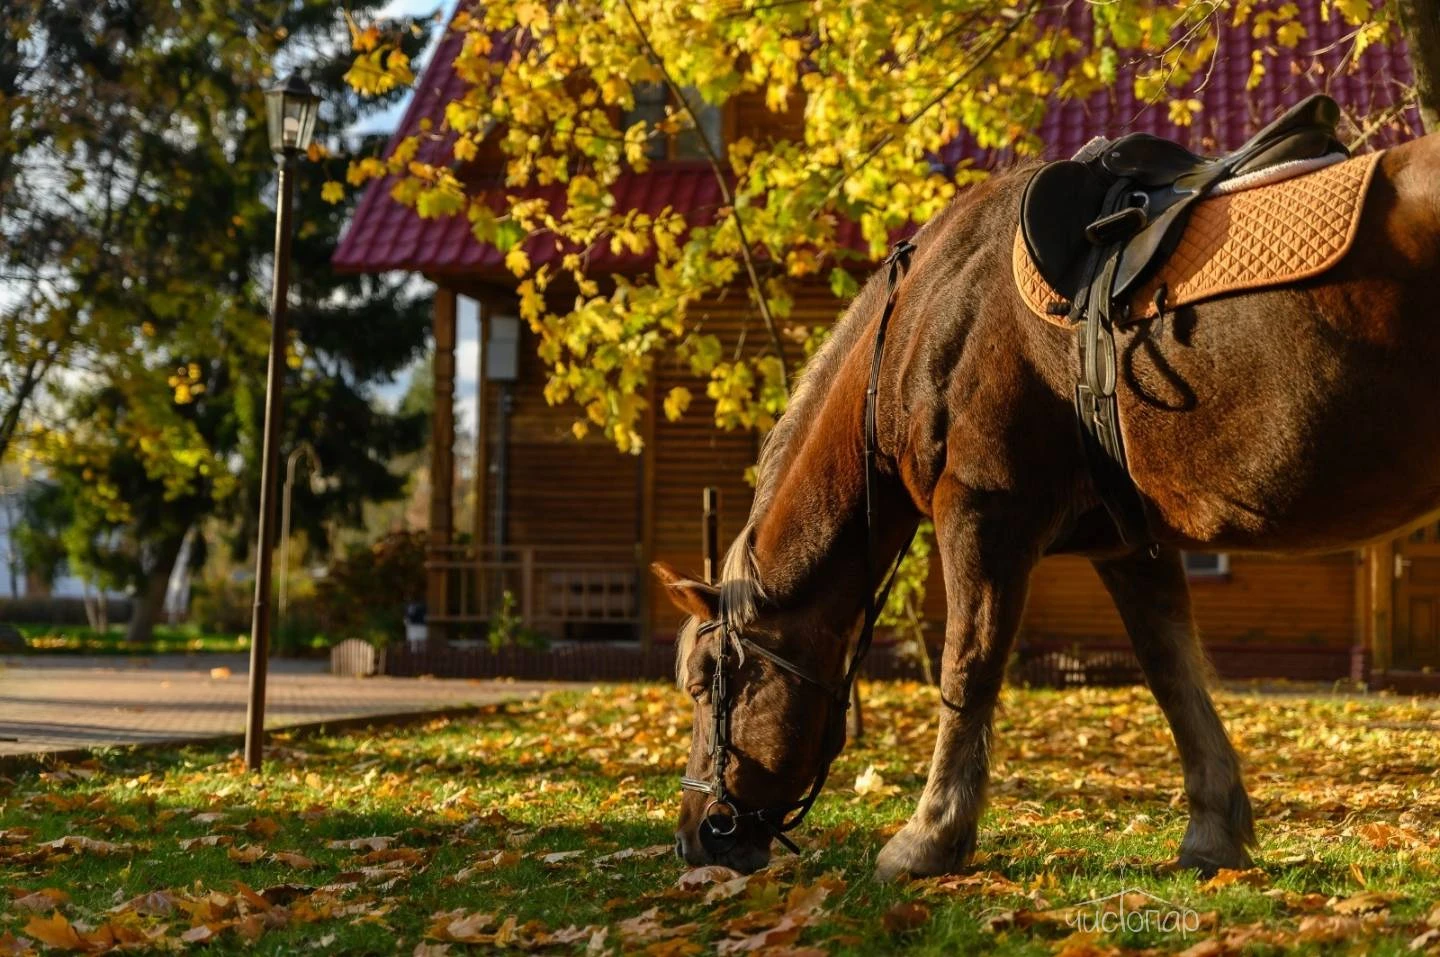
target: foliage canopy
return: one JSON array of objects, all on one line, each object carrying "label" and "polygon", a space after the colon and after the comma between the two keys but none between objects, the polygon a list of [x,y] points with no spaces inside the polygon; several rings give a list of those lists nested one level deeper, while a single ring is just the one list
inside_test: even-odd
[{"label": "foliage canopy", "polygon": [[[466,89],[445,107],[443,124],[402,140],[388,156],[358,159],[347,170],[352,185],[393,174],[392,195],[425,217],[466,215],[477,238],[502,250],[549,371],[547,398],[580,405],[577,433],[597,426],[622,450],[638,451],[644,391],[658,354],[670,350],[706,381],[718,426],[766,429],[784,408],[795,365],[825,333],[789,322],[796,283],[823,281],[842,299],[858,288],[853,271],[879,258],[893,233],[928,219],[982,170],[942,163],[948,145],[964,135],[981,149],[1033,153],[1040,119],[1052,104],[1123,84],[1185,126],[1202,106],[1191,92],[1213,66],[1222,30],[1240,27],[1269,42],[1250,63],[1250,84],[1257,84],[1279,51],[1295,51],[1308,36],[1297,3],[1244,0],[1089,4],[1085,27],[1037,0],[932,0],[672,3],[667,0],[495,0],[462,9],[451,26],[465,35],[454,65]],[[713,170],[723,201],[720,210],[673,209],[650,216],[616,203],[614,187],[627,172],[647,170],[657,143],[689,135]],[[378,94],[412,82],[411,61],[373,27],[353,32],[356,59],[347,79],[360,92]],[[693,307],[739,281],[749,286],[759,347],[734,351],[694,321]],[[792,119],[794,136],[758,141],[744,134],[723,145],[706,134],[706,112],[746,97]],[[1351,24],[1351,54],[1391,37],[1394,11],[1366,0],[1325,0],[1321,15]],[[590,253],[605,246],[649,259],[640,275],[619,276],[590,269]],[[475,161],[502,174],[503,188],[476,189],[464,170]],[[422,139],[451,143],[451,162],[421,162]],[[532,263],[534,242],[560,243],[560,265]],[[691,394],[679,387],[663,398],[664,414],[682,416]],[[659,89],[666,106],[659,115],[636,110]],[[548,203],[531,188],[562,185],[565,200]]]}]

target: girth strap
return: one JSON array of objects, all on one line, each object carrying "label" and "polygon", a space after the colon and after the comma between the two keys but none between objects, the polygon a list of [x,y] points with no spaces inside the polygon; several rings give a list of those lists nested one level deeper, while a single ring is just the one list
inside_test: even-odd
[{"label": "girth strap", "polygon": [[1080,325],[1080,374],[1075,396],[1075,409],[1086,460],[1097,494],[1126,544],[1138,547],[1149,545],[1153,541],[1143,504],[1128,467],[1120,425],[1117,394],[1118,360],[1114,335],[1117,273],[1121,262],[1121,251],[1135,229],[1145,226],[1144,210],[1128,206],[1134,181],[1121,178],[1108,190],[1100,216],[1087,235],[1093,244],[1085,263],[1086,283],[1072,305],[1070,320]]}]

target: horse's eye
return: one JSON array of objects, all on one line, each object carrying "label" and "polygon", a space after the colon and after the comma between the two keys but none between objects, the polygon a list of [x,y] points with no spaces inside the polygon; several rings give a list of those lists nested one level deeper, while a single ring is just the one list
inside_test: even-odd
[{"label": "horse's eye", "polygon": [[687,688],[687,692],[693,700],[699,702],[707,690],[707,686],[702,683],[694,683]]}]

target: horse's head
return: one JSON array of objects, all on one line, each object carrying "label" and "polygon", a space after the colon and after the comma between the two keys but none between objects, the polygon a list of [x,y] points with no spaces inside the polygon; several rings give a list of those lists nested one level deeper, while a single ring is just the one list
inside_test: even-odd
[{"label": "horse's head", "polygon": [[744,617],[744,625],[721,615],[721,590],[657,564],[654,570],[677,607],[691,616],[682,630],[677,650],[677,681],[695,702],[692,741],[676,841],[676,852],[690,865],[722,864],[748,874],[768,863],[772,839],[788,842],[779,829],[808,803],[844,738],[843,697],[836,689],[835,675],[843,663],[834,641],[807,641],[802,622],[760,607]]}]

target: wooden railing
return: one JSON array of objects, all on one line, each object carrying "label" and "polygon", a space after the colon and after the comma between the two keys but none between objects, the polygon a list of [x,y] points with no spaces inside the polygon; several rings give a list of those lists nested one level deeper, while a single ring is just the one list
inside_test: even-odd
[{"label": "wooden railing", "polygon": [[448,581],[446,609],[430,609],[428,619],[433,622],[461,624],[486,624],[505,614],[517,617],[523,627],[555,632],[567,624],[633,624],[639,622],[639,566],[633,549],[578,546],[456,546],[430,549],[426,567],[432,574],[443,571]]}]

